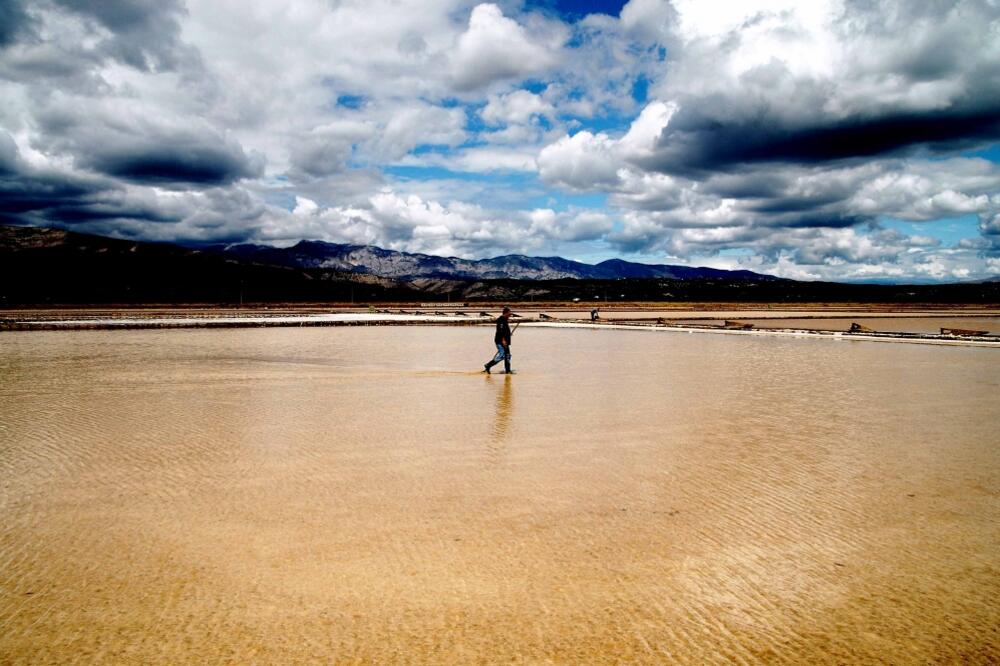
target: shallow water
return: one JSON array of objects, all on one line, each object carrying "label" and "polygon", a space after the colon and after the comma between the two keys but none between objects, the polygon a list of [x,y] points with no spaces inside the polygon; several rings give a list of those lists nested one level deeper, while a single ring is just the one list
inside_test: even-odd
[{"label": "shallow water", "polygon": [[513,378],[475,373],[492,353],[490,329],[408,327],[3,333],[0,349],[0,661],[269,662],[716,662],[997,661],[1000,657],[1000,444],[1000,351],[822,340],[596,330],[521,329],[515,336]]}]

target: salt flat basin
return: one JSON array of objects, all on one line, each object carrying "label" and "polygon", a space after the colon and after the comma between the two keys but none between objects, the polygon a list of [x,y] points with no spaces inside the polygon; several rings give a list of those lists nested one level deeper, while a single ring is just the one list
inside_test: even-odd
[{"label": "salt flat basin", "polygon": [[492,330],[403,327],[100,331],[5,333],[0,344],[0,649],[4,661],[429,663],[470,662],[560,663],[857,662],[997,661],[1000,657],[1000,450],[995,429],[1000,409],[1000,355],[995,350],[748,336],[653,335],[630,331],[521,328],[514,337],[515,377],[476,374],[491,352]]}]

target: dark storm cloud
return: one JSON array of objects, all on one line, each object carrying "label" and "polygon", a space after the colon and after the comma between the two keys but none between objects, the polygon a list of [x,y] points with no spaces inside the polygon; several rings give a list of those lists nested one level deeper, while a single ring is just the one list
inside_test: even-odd
[{"label": "dark storm cloud", "polygon": [[659,98],[676,103],[678,109],[649,154],[636,161],[639,166],[664,173],[691,175],[700,179],[710,172],[746,165],[780,163],[805,165],[933,153],[951,153],[1000,140],[1000,66],[995,45],[1000,6],[990,0],[910,1],[849,2],[819,19],[806,9],[796,12],[763,11],[750,21],[731,26],[723,17],[710,21],[704,33],[678,34],[684,21],[675,23],[667,37],[677,46],[671,53],[671,69],[654,91]]},{"label": "dark storm cloud", "polygon": [[7,217],[24,216],[25,222],[38,216],[45,217],[46,213],[64,206],[76,206],[84,204],[88,195],[96,191],[86,183],[79,182],[60,174],[39,174],[17,173],[0,176],[0,213]]},{"label": "dark storm cloud", "polygon": [[104,220],[125,219],[153,222],[178,222],[182,219],[151,208],[139,206],[118,206],[97,202],[74,205],[63,205],[53,208],[46,216],[49,220],[71,224]]},{"label": "dark storm cloud", "polygon": [[64,205],[77,205],[85,201],[87,196],[99,191],[103,187],[93,178],[82,178],[55,172],[30,169],[20,157],[18,149],[12,137],[0,129],[0,214],[7,220],[20,215],[36,213]]},{"label": "dark storm cloud", "polygon": [[812,211],[806,214],[795,215],[785,220],[779,218],[770,220],[771,225],[791,229],[800,228],[804,229],[811,228],[830,228],[834,229],[854,227],[875,222],[875,218],[871,216],[850,214],[845,212],[832,212],[826,213]]},{"label": "dark storm cloud", "polygon": [[[196,194],[184,193],[179,196],[159,196],[147,188],[131,187],[114,178],[59,169],[31,167],[20,158],[15,142],[4,132],[0,131],[0,223],[52,226],[113,235],[122,233],[153,238],[164,235],[156,229],[182,226],[184,230],[165,233],[198,239],[213,239],[242,234],[244,240],[257,225],[264,210],[238,188],[211,188]],[[231,221],[237,228],[226,227]]]},{"label": "dark storm cloud", "polygon": [[164,240],[182,238],[206,241],[245,240],[256,231],[263,211],[260,206],[247,201],[247,194],[237,188],[209,190],[200,195],[183,194],[179,198],[159,197],[142,188],[131,188],[111,178],[48,170],[32,169],[20,162],[18,171],[0,173],[0,223],[23,225],[51,226],[98,234]]},{"label": "dark storm cloud", "polygon": [[860,158],[904,154],[920,149],[945,153],[978,146],[1000,139],[1000,106],[972,110],[961,109],[923,113],[895,113],[873,118],[852,118],[844,121],[791,126],[777,118],[759,117],[724,122],[700,116],[697,110],[679,112],[661,136],[655,154],[641,163],[644,167],[667,173],[692,173],[725,169],[744,164],[780,162],[808,165]]},{"label": "dark storm cloud", "polygon": [[71,155],[77,166],[137,183],[172,185],[214,186],[261,175],[263,167],[262,158],[248,156],[237,142],[222,135],[209,126],[195,122],[184,123],[179,119],[153,118],[150,110],[116,105],[95,105],[88,107],[62,108],[62,101],[56,101],[45,111],[37,115],[39,126],[44,130],[50,151]]},{"label": "dark storm cloud", "polygon": [[180,137],[180,142],[148,143],[144,145],[129,145],[109,146],[83,158],[83,165],[104,173],[140,183],[207,185],[226,184],[242,178],[260,175],[260,169],[247,157],[239,146],[230,143],[204,144],[186,137]]},{"label": "dark storm cloud", "polygon": [[990,217],[981,219],[979,226],[981,236],[977,248],[984,256],[991,256],[1000,257],[1000,213]]},{"label": "dark storm cloud", "polygon": [[31,27],[31,20],[24,8],[19,0],[0,0],[0,49],[16,41]]},{"label": "dark storm cloud", "polygon": [[24,169],[15,171],[6,171],[0,175],[0,218],[7,222],[44,224],[57,217],[60,210],[71,209],[80,209],[88,206],[92,197],[104,191],[110,184],[92,179],[63,173]]},{"label": "dark storm cloud", "polygon": [[19,155],[17,147],[12,138],[5,131],[0,131],[0,176],[16,173],[19,166]]},{"label": "dark storm cloud", "polygon": [[746,210],[758,213],[772,214],[789,213],[797,213],[805,211],[813,211],[826,205],[841,202],[843,197],[828,195],[824,198],[809,196],[802,196],[798,197],[790,196],[776,198],[758,202],[748,201],[745,206]]},{"label": "dark storm cloud", "polygon": [[99,50],[107,56],[144,71],[176,69],[184,59],[195,57],[195,52],[180,42],[180,18],[186,13],[183,4],[178,0],[55,0],[56,4],[67,10],[98,23],[111,33],[111,37],[101,42]]}]

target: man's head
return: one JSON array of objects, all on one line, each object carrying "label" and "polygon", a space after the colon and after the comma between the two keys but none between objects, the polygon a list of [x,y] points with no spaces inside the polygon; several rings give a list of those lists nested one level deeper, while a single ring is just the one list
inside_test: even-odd
[{"label": "man's head", "polygon": [[505,306],[502,310],[502,316],[509,318],[511,315],[511,310],[509,307]]}]

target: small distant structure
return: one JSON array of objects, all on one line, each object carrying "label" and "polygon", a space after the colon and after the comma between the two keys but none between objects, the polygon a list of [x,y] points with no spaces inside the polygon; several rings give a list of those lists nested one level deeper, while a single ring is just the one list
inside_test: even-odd
[{"label": "small distant structure", "polygon": [[544,313],[539,313],[539,319],[545,321],[554,319],[554,318]]},{"label": "small distant structure", "polygon": [[595,308],[591,310],[590,314],[590,318],[592,322],[596,321],[600,318],[599,313],[597,308]]},{"label": "small distant structure", "polygon": [[875,333],[875,331],[869,327],[860,324],[853,321],[848,332],[851,333]]},{"label": "small distant structure", "polygon": [[754,329],[754,324],[746,322],[742,322],[733,320],[724,320],[724,328],[728,329],[737,330],[750,330]]},{"label": "small distant structure", "polygon": [[942,327],[940,330],[941,335],[962,336],[962,337],[973,336],[983,336],[988,335],[988,331],[984,330],[979,330],[955,328],[948,328]]},{"label": "small distant structure", "polygon": [[478,313],[480,317],[489,317],[491,316],[488,312],[482,311]]}]

